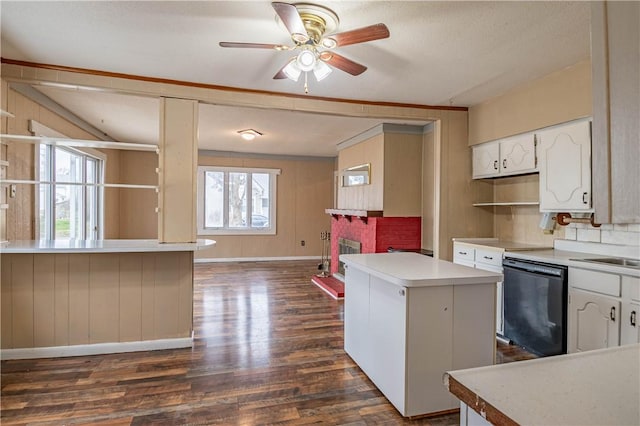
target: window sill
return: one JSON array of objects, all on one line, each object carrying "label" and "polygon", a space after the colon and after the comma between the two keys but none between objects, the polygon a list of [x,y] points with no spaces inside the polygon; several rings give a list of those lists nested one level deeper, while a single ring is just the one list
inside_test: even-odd
[{"label": "window sill", "polygon": [[263,230],[257,229],[240,229],[236,230],[226,229],[209,230],[203,229],[198,230],[198,235],[206,236],[215,235],[227,235],[246,236],[269,235],[276,235],[276,229],[274,228],[272,229]]}]

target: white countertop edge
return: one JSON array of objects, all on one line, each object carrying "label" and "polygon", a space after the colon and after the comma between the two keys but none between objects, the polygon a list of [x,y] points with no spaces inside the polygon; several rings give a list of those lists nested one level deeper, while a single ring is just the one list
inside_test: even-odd
[{"label": "white countertop edge", "polygon": [[206,239],[199,239],[194,243],[160,243],[156,240],[126,239],[112,239],[110,240],[18,240],[6,242],[0,245],[0,253],[11,254],[37,254],[58,253],[111,253],[134,252],[163,252],[196,251],[214,247],[217,241]]},{"label": "white countertop edge", "polygon": [[396,285],[409,288],[415,287],[462,285],[485,284],[494,284],[504,279],[502,274],[472,268],[433,258],[416,253],[399,252],[397,253],[355,254],[341,255],[340,259],[347,265],[361,270]]}]

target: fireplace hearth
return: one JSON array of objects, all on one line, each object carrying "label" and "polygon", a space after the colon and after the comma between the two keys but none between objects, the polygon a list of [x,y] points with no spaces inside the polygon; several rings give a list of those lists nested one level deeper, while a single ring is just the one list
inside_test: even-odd
[{"label": "fireplace hearth", "polygon": [[[339,255],[346,254],[357,254],[361,253],[362,244],[358,241],[348,239],[344,238],[338,238],[338,245]],[[344,266],[344,262],[339,261],[338,268],[338,274],[344,277],[345,270]]]}]

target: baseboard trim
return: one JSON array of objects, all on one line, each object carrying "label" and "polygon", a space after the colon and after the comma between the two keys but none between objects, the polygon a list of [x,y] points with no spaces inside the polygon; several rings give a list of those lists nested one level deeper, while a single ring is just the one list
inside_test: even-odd
[{"label": "baseboard trim", "polygon": [[233,262],[247,262],[276,261],[306,260],[322,260],[321,256],[285,256],[283,257],[248,257],[226,258],[198,258],[194,259],[194,263],[210,263]]},{"label": "baseboard trim", "polygon": [[183,348],[192,347],[193,339],[189,337],[187,338],[179,338],[152,340],[147,341],[121,342],[66,346],[52,347],[5,349],[0,350],[0,360],[28,359],[62,357],[80,356],[119,353],[155,350]]}]

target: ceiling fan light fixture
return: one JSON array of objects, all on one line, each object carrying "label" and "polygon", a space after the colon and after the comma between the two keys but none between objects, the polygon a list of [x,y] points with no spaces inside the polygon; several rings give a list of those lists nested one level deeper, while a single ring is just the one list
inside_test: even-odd
[{"label": "ceiling fan light fixture", "polygon": [[254,139],[259,136],[262,136],[263,134],[253,129],[244,129],[246,130],[241,130],[236,133],[239,133],[242,138],[248,141],[250,141]]},{"label": "ceiling fan light fixture", "polygon": [[337,42],[335,39],[328,37],[330,38],[323,38],[321,41],[321,46],[325,48],[330,49],[334,48],[337,46]]},{"label": "ceiling fan light fixture", "polygon": [[325,63],[321,61],[317,61],[316,65],[313,70],[314,75],[316,79],[318,82],[322,80],[328,76],[332,71],[331,67],[330,67]]},{"label": "ceiling fan light fixture", "polygon": [[312,50],[306,49],[301,51],[298,55],[296,59],[296,63],[300,70],[306,72],[312,71],[315,67],[318,61],[317,62],[316,54]]},{"label": "ceiling fan light fixture", "polygon": [[297,58],[294,57],[282,70],[282,71],[286,76],[288,78],[292,80],[297,82],[302,71],[301,70],[297,64]]}]

